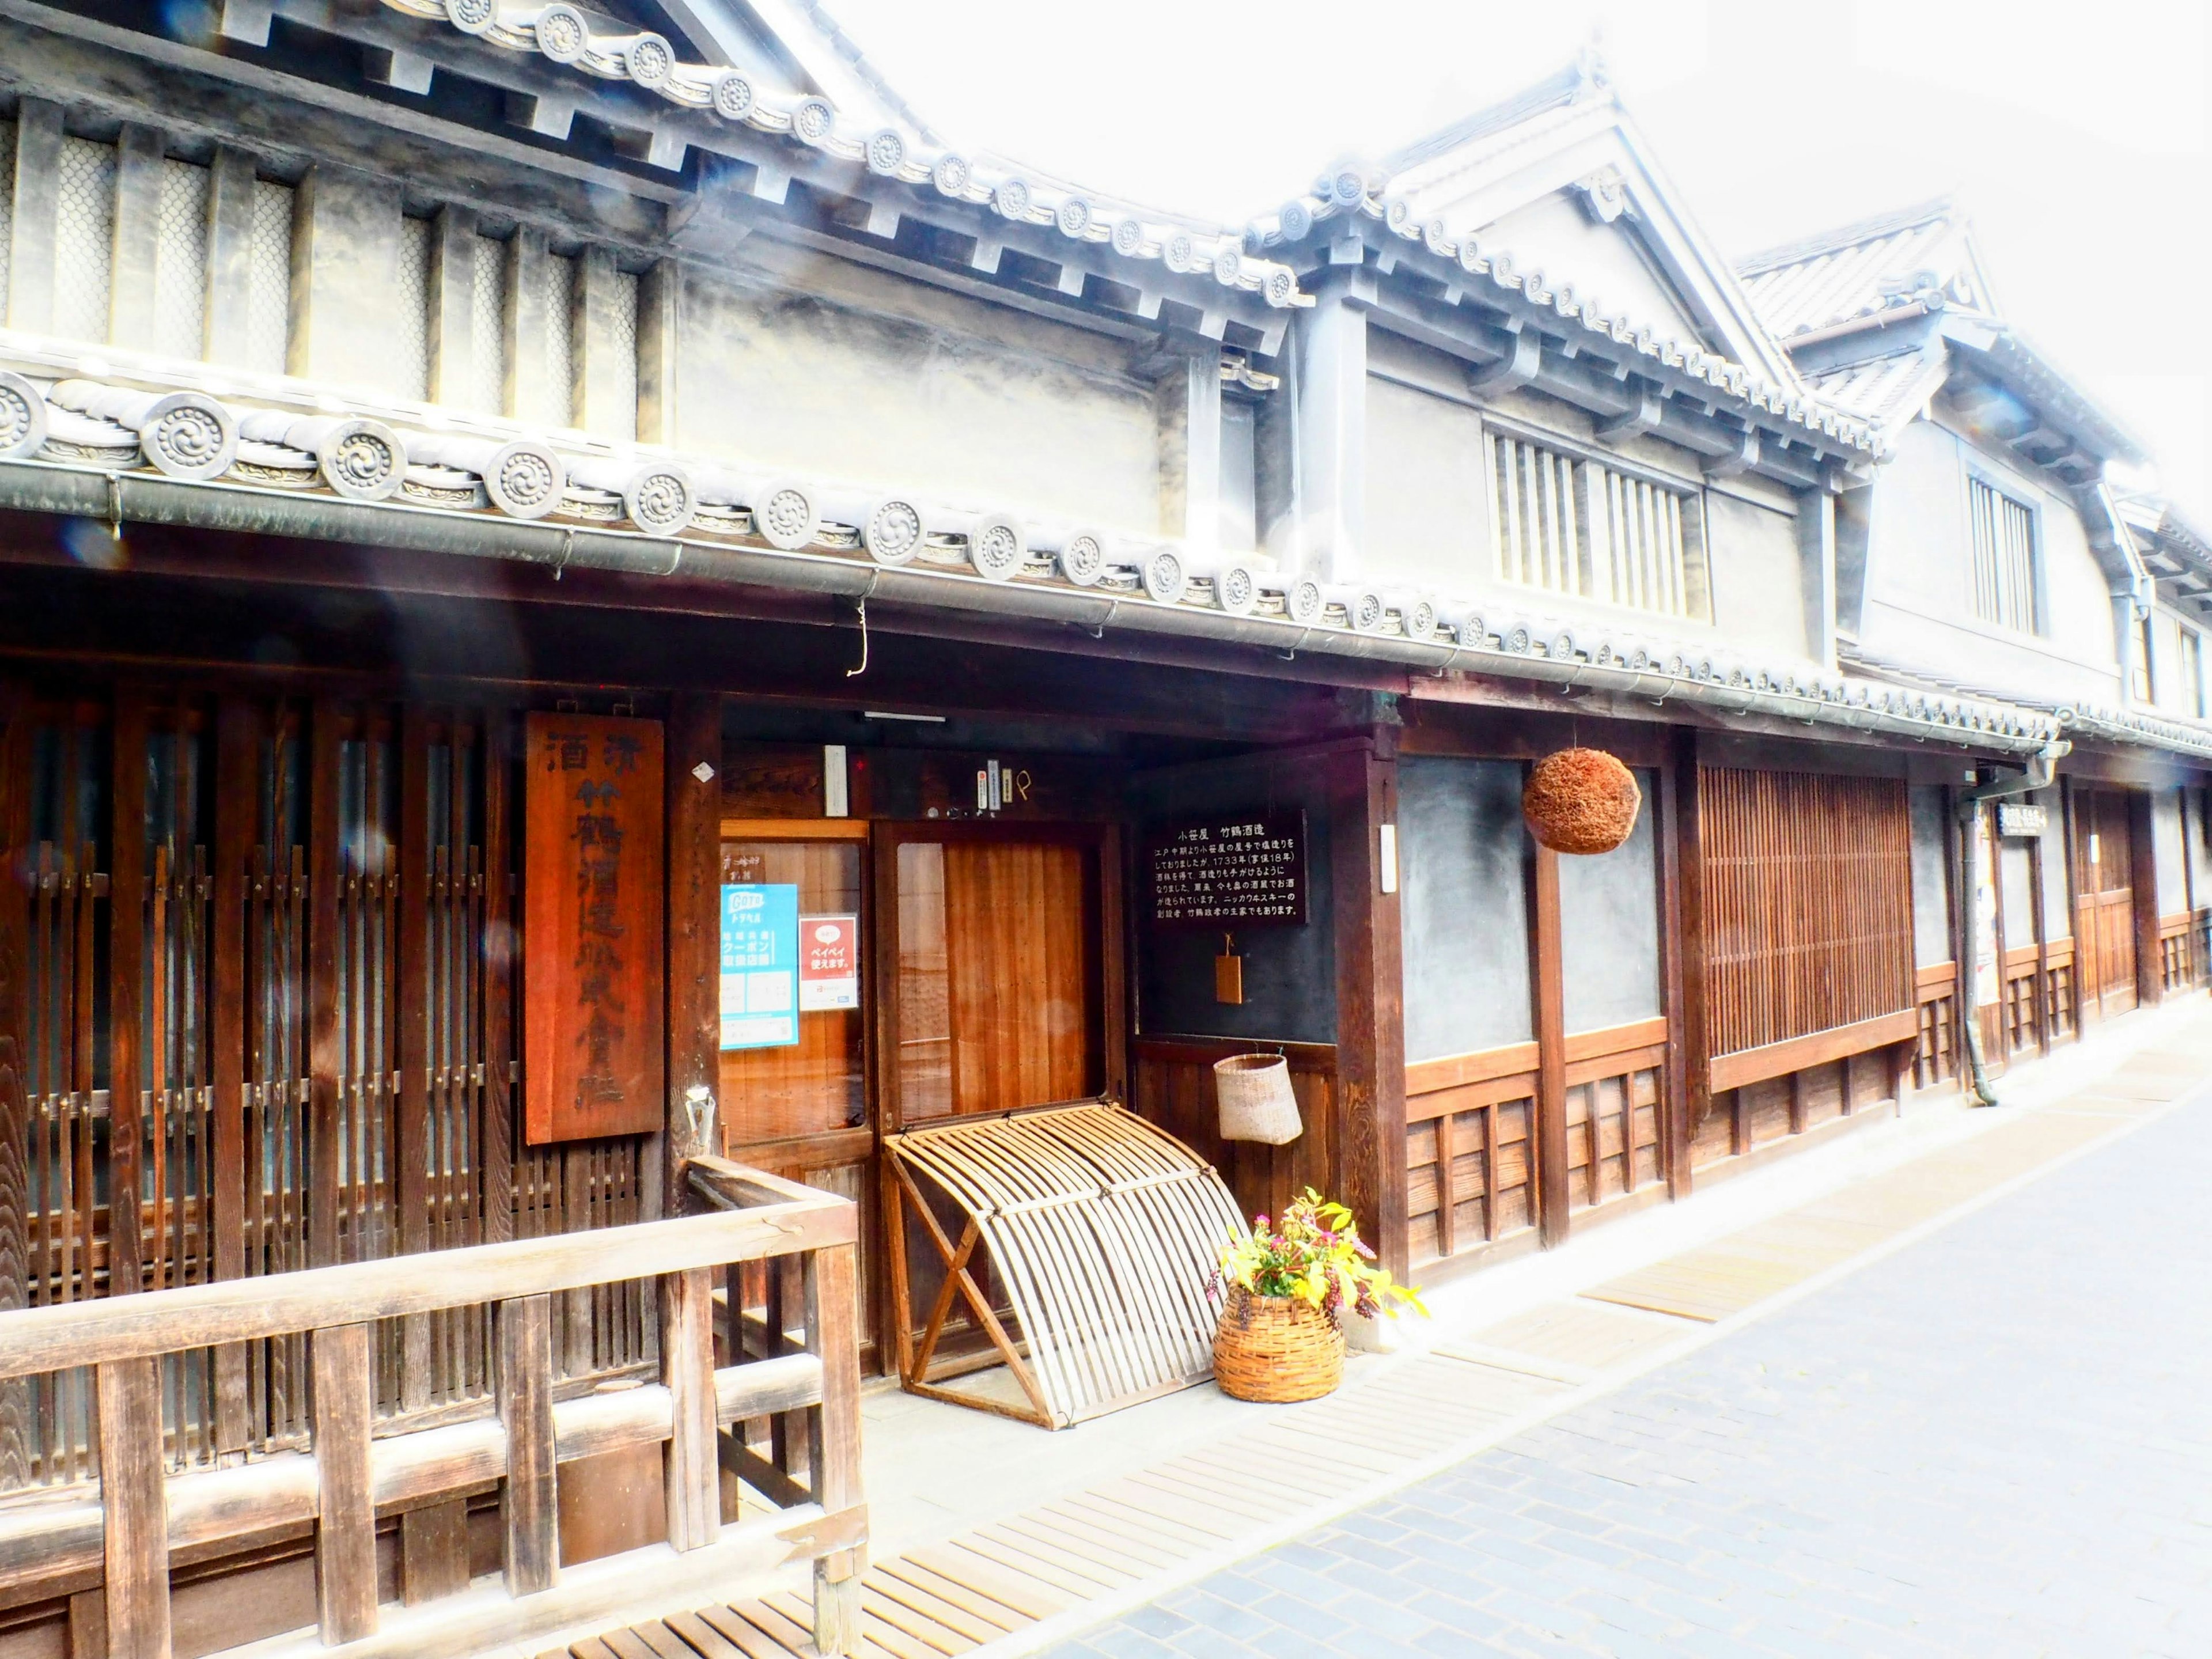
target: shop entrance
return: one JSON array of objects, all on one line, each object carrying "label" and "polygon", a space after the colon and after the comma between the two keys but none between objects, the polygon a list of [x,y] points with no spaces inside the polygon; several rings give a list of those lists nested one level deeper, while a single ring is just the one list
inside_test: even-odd
[{"label": "shop entrance", "polygon": [[2074,795],[2077,906],[2081,932],[2080,958],[2086,972],[2081,1000],[2102,1018],[2135,1008],[2137,998],[2133,848],[2129,796],[2118,791],[2083,790]]}]

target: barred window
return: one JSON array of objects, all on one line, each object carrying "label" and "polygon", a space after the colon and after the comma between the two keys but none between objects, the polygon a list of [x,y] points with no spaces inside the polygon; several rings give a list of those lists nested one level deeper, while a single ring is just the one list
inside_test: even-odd
[{"label": "barred window", "polygon": [[1499,573],[1506,580],[1557,592],[1669,615],[1703,618],[1709,613],[1698,497],[1594,460],[1578,458],[1508,434],[1490,435],[1493,527]]},{"label": "barred window", "polygon": [[2202,720],[2207,714],[2203,660],[2202,635],[2193,629],[2183,627],[2179,630],[2179,700],[2184,711]]},{"label": "barred window", "polygon": [[1969,478],[1972,542],[1974,614],[1982,620],[2024,633],[2041,633],[2043,611],[2039,590],[2033,509],[1978,478]]}]

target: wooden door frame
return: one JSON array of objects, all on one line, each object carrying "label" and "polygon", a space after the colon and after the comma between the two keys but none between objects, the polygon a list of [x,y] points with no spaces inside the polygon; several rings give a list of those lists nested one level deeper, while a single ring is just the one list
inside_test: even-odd
[{"label": "wooden door frame", "polygon": [[869,892],[874,901],[872,926],[863,924],[875,957],[874,989],[867,999],[878,1135],[896,1133],[906,1127],[897,1075],[898,934],[897,848],[910,842],[1075,845],[1092,854],[1095,875],[1085,902],[1095,938],[1085,964],[1086,997],[1095,999],[1098,1020],[1096,1049],[1090,1056],[1103,1096],[1127,1104],[1128,1034],[1124,877],[1121,828],[1118,823],[1065,820],[923,819],[877,822],[873,826]]},{"label": "wooden door frame", "polygon": [[2154,795],[2148,789],[2128,789],[2121,793],[2125,804],[2130,845],[2130,872],[2137,1007],[2155,1006],[2164,1000],[2163,955],[2160,935],[2160,919],[2155,856]]}]

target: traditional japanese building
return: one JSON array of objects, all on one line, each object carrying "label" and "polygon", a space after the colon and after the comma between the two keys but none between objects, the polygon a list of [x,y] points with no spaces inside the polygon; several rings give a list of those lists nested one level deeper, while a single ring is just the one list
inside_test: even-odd
[{"label": "traditional japanese building", "polygon": [[[237,0],[165,10],[3,0],[0,40],[0,1656],[470,1651],[695,1576],[811,1559],[834,1639],[866,1545],[853,1401],[864,1373],[938,1388],[1047,1346],[1024,1311],[1093,1282],[1080,1230],[979,1246],[994,1216],[1077,1212],[1006,1114],[1109,1102],[1193,1149],[1092,1183],[1132,1247],[1211,1166],[1248,1214],[1315,1184],[1346,1200],[1395,1268],[1433,1280],[1671,1196],[1960,1077],[1972,1002],[1986,1071],[2205,976],[2204,538],[2158,502],[2115,497],[2104,469],[2144,452],[2019,338],[1948,207],[1902,215],[1731,268],[1592,64],[1388,157],[1335,166],[1247,227],[1203,224],[952,150],[813,6],[772,3]],[[1577,860],[1537,847],[1519,813],[1528,763],[1567,745],[1605,748],[1636,770],[1645,808],[1620,850]],[[1288,1060],[1304,1133],[1283,1146],[1220,1139],[1211,1067],[1255,1049]],[[988,1205],[898,1149],[1010,1120]],[[1035,1382],[1041,1421],[1189,1380],[1167,1352],[1070,1395]]]}]

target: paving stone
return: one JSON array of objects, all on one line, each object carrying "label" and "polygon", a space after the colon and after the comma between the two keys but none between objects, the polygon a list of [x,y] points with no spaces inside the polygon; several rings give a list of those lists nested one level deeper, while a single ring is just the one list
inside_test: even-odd
[{"label": "paving stone", "polygon": [[[2212,1370],[2212,1231],[2202,1226],[2202,1170],[2212,1167],[2212,1102],[2196,1101],[1595,1401],[1172,1600],[1174,1627],[1130,1617],[1053,1651],[1052,1659],[1156,1659],[1163,1628],[1189,1633],[1186,1654],[1481,1655],[1687,1659],[2087,1659],[2212,1654],[2212,1456],[2203,1449],[2201,1378]],[[1263,1618],[1265,1628],[1242,1650],[1216,1644]]]}]

